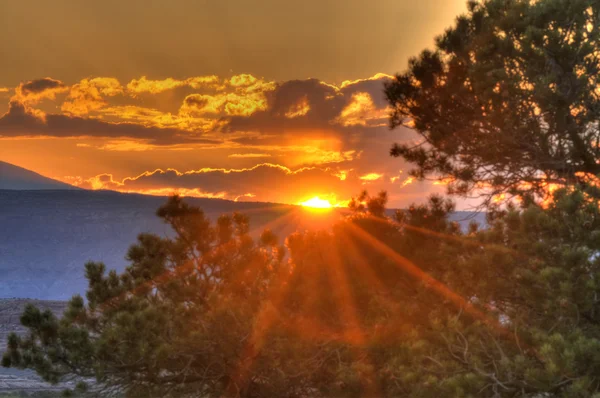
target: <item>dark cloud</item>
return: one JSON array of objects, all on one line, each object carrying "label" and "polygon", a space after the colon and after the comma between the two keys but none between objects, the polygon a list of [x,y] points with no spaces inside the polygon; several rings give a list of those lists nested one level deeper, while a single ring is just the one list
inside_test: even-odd
[{"label": "dark cloud", "polygon": [[374,78],[358,80],[343,86],[340,91],[344,94],[345,97],[350,97],[354,94],[360,92],[368,92],[373,101],[375,106],[379,108],[384,108],[388,106],[384,91],[384,83],[390,81],[392,77],[385,75],[376,75]]},{"label": "dark cloud", "polygon": [[[43,98],[54,98],[57,92],[65,91],[69,89],[63,82],[50,78],[37,79],[23,83],[16,89],[17,94],[11,102],[7,113],[0,117],[0,137],[35,136],[67,137],[86,136],[94,137],[144,139],[158,145],[211,142],[200,137],[199,131],[206,131],[215,128],[226,134],[220,140],[233,140],[239,144],[276,145],[288,143],[300,133],[302,137],[333,138],[345,144],[345,149],[359,141],[361,136],[368,136],[374,125],[381,125],[381,114],[375,115],[376,121],[357,126],[340,119],[355,100],[355,93],[367,93],[368,104],[351,115],[359,123],[362,118],[386,107],[382,84],[388,77],[384,75],[345,83],[340,88],[315,79],[292,80],[277,84],[267,83],[247,75],[240,75],[238,79],[255,84],[236,93],[194,94],[186,96],[181,109],[187,109],[189,113],[171,114],[152,109],[136,106],[108,107],[115,112],[102,114],[109,119],[93,118],[82,116],[96,107],[80,106],[83,111],[66,114],[46,114],[33,108],[33,104]],[[227,108],[228,116],[217,116],[209,114],[214,109]],[[88,82],[106,81],[110,78],[95,78]],[[184,131],[178,124],[187,125]],[[223,117],[217,124],[215,117]],[[101,105],[109,106],[100,98]],[[246,137],[246,133],[253,133],[251,138]],[[68,105],[74,104],[64,102],[63,109]]]},{"label": "dark cloud", "polygon": [[[371,180],[367,179],[369,173],[352,168],[348,169],[350,165],[325,167],[306,167],[292,170],[276,164],[264,163],[249,168],[230,169],[206,168],[194,171],[181,172],[173,169],[148,171],[139,175],[116,180],[109,174],[103,174],[89,179],[79,186],[83,188],[105,189],[152,194],[168,195],[177,192],[183,195],[220,197],[231,200],[249,198],[254,201],[266,201],[284,203],[295,203],[317,196],[328,199],[333,203],[344,202],[364,189],[374,192],[387,189],[395,205],[407,206],[412,203],[422,201],[431,191],[443,192],[443,186],[434,187],[428,184],[417,184],[405,174],[396,170],[394,174],[385,172],[375,173],[376,177]],[[390,183],[390,177],[398,177]]]},{"label": "dark cloud", "polygon": [[23,95],[38,94],[48,90],[66,89],[66,85],[61,81],[46,77],[41,79],[33,80],[20,84],[19,89]]},{"label": "dark cloud", "polygon": [[58,114],[44,114],[38,111],[30,109],[21,102],[14,100],[9,103],[9,110],[0,119],[0,136],[5,137],[32,136],[67,137],[84,137],[125,138],[148,140],[150,144],[161,145],[170,145],[190,143],[214,143],[214,141],[205,139],[188,132],[170,128],[148,127],[133,123],[111,123],[96,119],[69,116]]},{"label": "dark cloud", "polygon": [[[340,125],[338,120],[344,109],[352,103],[354,93],[367,93],[376,108],[383,109],[387,106],[383,91],[383,84],[389,77],[382,75],[374,78],[348,82],[341,88],[326,84],[316,79],[298,80],[292,80],[279,84],[276,89],[267,94],[268,106],[267,110],[256,112],[248,116],[235,116],[227,118],[227,123],[221,128],[225,132],[249,131],[286,134],[291,132],[298,131],[304,134],[309,130],[326,130],[336,136],[353,133]],[[303,102],[308,108],[308,112],[294,117],[289,117],[285,115]]]},{"label": "dark cloud", "polygon": [[215,194],[222,193],[225,198],[234,199],[240,195],[252,194],[253,199],[260,201],[289,202],[296,194],[298,200],[303,199],[307,192],[312,195],[321,194],[335,194],[343,197],[350,195],[356,190],[346,181],[342,181],[336,175],[336,170],[318,167],[301,168],[296,170],[291,170],[285,167],[268,163],[264,163],[251,168],[239,169],[204,169],[182,173],[172,169],[147,172],[139,176],[127,178],[121,181],[114,181],[110,175],[101,175],[93,178],[81,186],[87,189],[91,187],[127,191],[136,191],[141,192],[162,189],[196,190],[200,192]]},{"label": "dark cloud", "polygon": [[[104,171],[130,177],[116,181],[110,173],[88,178],[99,170],[80,176],[85,188],[99,188],[167,195],[179,189],[183,195],[215,196],[287,203],[308,199],[307,195],[336,195],[338,201],[346,200],[365,188],[373,192],[388,190],[394,205],[405,205],[423,198],[433,189],[431,185],[408,181],[409,164],[388,157],[389,149],[394,142],[410,142],[418,137],[403,127],[391,131],[387,126],[387,105],[383,91],[388,75],[377,75],[371,78],[345,82],[338,86],[330,85],[316,79],[292,80],[279,83],[266,82],[249,75],[237,75],[217,87],[193,86],[190,79],[179,81],[172,79],[144,81],[144,91],[138,81],[136,96],[116,95],[123,92],[122,86],[113,78],[84,79],[70,88],[55,79],[42,79],[24,83],[17,88],[6,113],[0,117],[0,137],[83,137],[102,138],[106,141],[92,147],[108,150],[138,151],[145,164],[166,168],[131,177],[133,167],[120,170],[109,164]],[[209,148],[199,146],[186,154],[185,161],[146,153],[152,146],[209,144]],[[63,115],[42,112],[51,108],[45,104],[39,110],[34,104],[44,98],[55,98],[58,92],[64,92]],[[181,169],[224,166],[229,169],[208,168],[182,173],[165,167],[175,166]],[[266,160],[282,164],[257,164]],[[177,104],[170,110],[165,110],[166,104]],[[257,153],[269,158],[257,160]]]}]

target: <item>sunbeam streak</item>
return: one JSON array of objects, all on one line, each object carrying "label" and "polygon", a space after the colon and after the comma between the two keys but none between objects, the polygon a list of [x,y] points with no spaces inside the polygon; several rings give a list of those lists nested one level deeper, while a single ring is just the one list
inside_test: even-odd
[{"label": "sunbeam streak", "polygon": [[443,297],[456,305],[459,309],[463,309],[475,318],[491,326],[497,331],[503,333],[510,333],[496,320],[488,316],[473,305],[473,304],[454,292],[444,284],[422,270],[416,265],[362,229],[348,222],[350,233],[387,257],[394,262],[394,264],[410,275],[421,281],[425,285],[437,292]]}]

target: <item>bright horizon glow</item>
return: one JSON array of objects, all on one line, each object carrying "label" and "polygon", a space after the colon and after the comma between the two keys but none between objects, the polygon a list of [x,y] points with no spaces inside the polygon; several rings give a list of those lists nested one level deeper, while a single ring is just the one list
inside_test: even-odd
[{"label": "bright horizon glow", "polygon": [[306,207],[318,209],[329,209],[333,207],[333,206],[329,201],[325,199],[321,199],[317,196],[303,202],[299,202],[299,205]]}]

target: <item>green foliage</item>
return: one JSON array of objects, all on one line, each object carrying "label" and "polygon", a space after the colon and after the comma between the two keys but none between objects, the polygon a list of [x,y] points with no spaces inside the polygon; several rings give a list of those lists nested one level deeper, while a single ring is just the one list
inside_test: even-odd
[{"label": "green foliage", "polygon": [[[43,312],[32,306],[26,308],[20,322],[32,332],[25,339],[11,334],[2,365],[35,369],[45,380],[55,383],[70,375],[96,379],[106,394],[124,392],[131,396],[161,396],[165,391],[174,394],[184,393],[187,387],[207,395],[228,385],[228,375],[235,373],[236,362],[232,353],[240,352],[252,326],[251,322],[276,275],[282,271],[283,249],[277,245],[277,239],[267,231],[257,243],[248,234],[248,218],[240,214],[221,217],[216,226],[212,226],[201,210],[187,205],[176,196],[158,210],[157,214],[172,226],[177,235],[173,240],[143,233],[126,255],[131,265],[121,274],[111,271],[107,273],[104,264],[90,262],[84,266],[89,285],[86,302],[79,296],[73,297],[62,319],[56,319],[49,311]],[[84,385],[79,385],[77,390],[85,390]]]},{"label": "green foliage", "polygon": [[[240,214],[224,215],[213,225],[202,211],[173,196],[156,214],[174,229],[174,239],[143,233],[127,253],[128,268],[120,274],[95,261],[84,265],[89,287],[85,298],[74,296],[62,318],[28,305],[20,321],[30,330],[27,336],[10,335],[2,365],[33,369],[51,383],[80,378],[73,396],[184,397],[498,397],[600,397],[600,194],[588,177],[600,173],[599,78],[600,3],[595,0],[470,0],[468,13],[436,41],[436,49],[410,61],[410,69],[385,88],[392,109],[391,126],[410,122],[425,140],[415,147],[396,145],[391,153],[416,164],[415,177],[449,177],[450,193],[465,194],[481,188],[489,201],[500,192],[522,196],[522,207],[509,206],[491,213],[486,229],[473,224],[464,232],[447,218],[455,205],[442,197],[432,196],[428,203],[386,216],[387,193],[370,196],[365,191],[350,203],[351,215],[327,230],[292,233],[282,247],[273,232],[251,237],[248,217]],[[548,183],[572,184],[554,192],[546,208],[536,205],[535,195],[548,193]]]},{"label": "green foliage", "polygon": [[395,145],[390,152],[394,156],[401,156],[416,166],[412,174],[421,179],[429,176],[449,178],[449,192],[463,195],[484,188],[488,200],[500,193],[516,195],[534,192],[544,194],[548,183],[583,182],[586,174],[597,175],[600,171],[600,134],[597,127],[600,116],[599,78],[600,74],[600,4],[595,0],[484,0],[468,2],[468,14],[458,18],[454,26],[437,38],[435,50],[426,50],[418,57],[410,60],[408,70],[385,87],[388,101],[392,107],[391,126],[406,125],[416,130],[424,138],[419,145]]},{"label": "green foliage", "polygon": [[142,234],[127,254],[130,264],[124,273],[107,272],[102,264],[88,262],[85,273],[90,283],[86,299],[75,296],[61,320],[30,305],[21,318],[31,333],[26,337],[10,336],[3,365],[34,369],[48,381],[59,382],[75,376],[96,381],[81,385],[72,393],[76,396],[252,397],[360,397],[364,396],[453,397],[588,397],[598,393],[600,382],[600,313],[598,309],[600,270],[600,212],[593,188],[556,190],[553,202],[545,209],[530,203],[525,209],[507,208],[482,229],[472,226],[466,234],[447,218],[454,204],[440,197],[432,197],[427,205],[414,206],[389,218],[385,217],[386,196],[362,194],[355,202],[353,213],[328,231],[305,231],[288,236],[285,250],[269,230],[256,239],[249,236],[248,218],[242,215],[222,216],[213,226],[200,211],[174,197],[157,212],[177,232],[173,239]]}]

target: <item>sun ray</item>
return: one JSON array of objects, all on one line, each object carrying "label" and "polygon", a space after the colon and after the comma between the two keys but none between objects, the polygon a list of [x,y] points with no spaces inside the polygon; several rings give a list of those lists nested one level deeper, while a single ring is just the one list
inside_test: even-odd
[{"label": "sun ray", "polygon": [[244,348],[240,354],[240,357],[234,373],[230,375],[230,380],[226,390],[230,393],[234,393],[236,397],[247,383],[249,375],[254,362],[261,351],[265,342],[265,336],[277,319],[281,318],[277,310],[287,290],[287,282],[292,273],[287,271],[286,267],[282,267],[279,271],[276,278],[268,293],[268,299],[263,301],[254,323],[251,333]]},{"label": "sun ray", "polygon": [[475,318],[490,326],[499,333],[512,337],[511,332],[506,330],[498,321],[488,316],[468,301],[458,294],[453,291],[443,283],[422,270],[408,259],[395,251],[385,244],[362,229],[352,223],[348,223],[350,232],[358,238],[362,240],[373,248],[389,258],[397,266],[408,274],[420,280],[427,286],[451,302],[460,309],[464,310]]},{"label": "sun ray", "polygon": [[366,337],[358,319],[356,305],[344,267],[343,257],[340,252],[341,246],[334,244],[333,250],[329,251],[330,255],[330,262],[331,266],[325,266],[335,283],[331,286],[336,296],[344,323],[350,328],[344,332],[345,340],[350,343],[352,349],[352,353],[356,360],[364,365],[365,374],[357,374],[365,390],[366,396],[380,396],[377,386],[375,382],[376,378],[373,372],[373,367],[366,348]]},{"label": "sun ray", "polygon": [[367,284],[374,287],[375,291],[385,294],[379,296],[389,308],[394,307],[394,303],[387,296],[390,292],[389,287],[384,284],[381,279],[373,270],[369,265],[369,263],[365,256],[356,248],[356,246],[345,231],[340,236],[340,238],[344,247],[348,252],[349,257],[356,259],[356,268]]},{"label": "sun ray", "polygon": [[[255,234],[263,231],[267,229],[274,231],[278,229],[281,226],[292,225],[296,225],[295,221],[300,218],[300,214],[298,208],[291,207],[288,211],[271,220],[265,224],[257,226],[250,231],[251,234]],[[248,214],[245,211],[244,214]]]},{"label": "sun ray", "polygon": [[464,236],[448,234],[435,231],[428,229],[398,222],[392,219],[372,216],[368,216],[370,220],[387,224],[392,223],[398,227],[421,233],[422,234],[439,238],[477,248],[482,247],[501,253],[514,255],[520,258],[530,258],[532,257],[518,251],[498,244],[493,244],[477,241],[471,238]]}]

